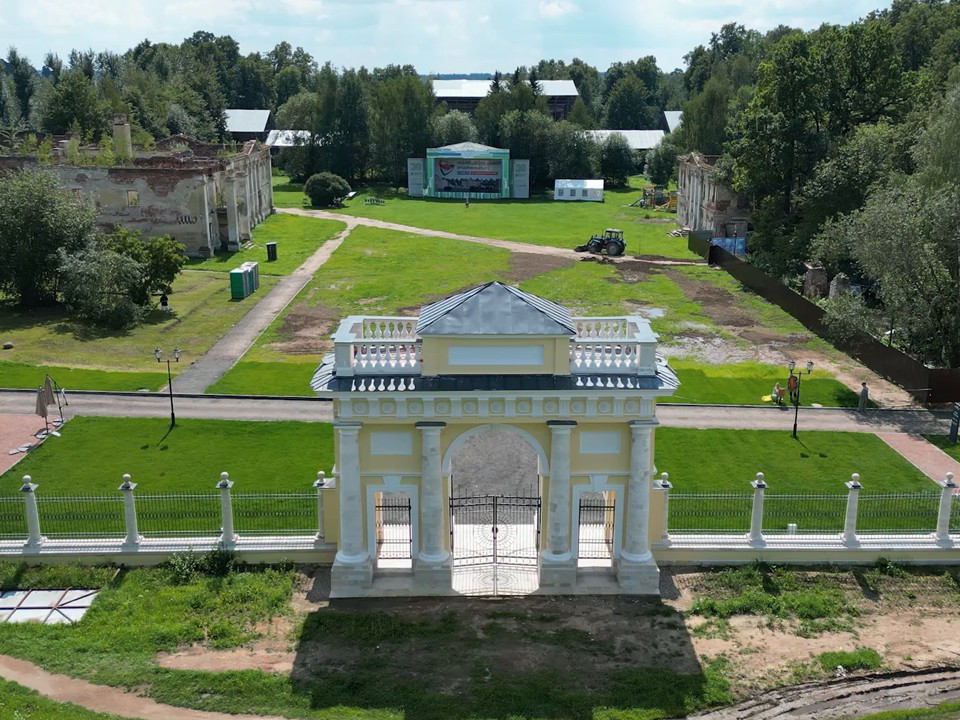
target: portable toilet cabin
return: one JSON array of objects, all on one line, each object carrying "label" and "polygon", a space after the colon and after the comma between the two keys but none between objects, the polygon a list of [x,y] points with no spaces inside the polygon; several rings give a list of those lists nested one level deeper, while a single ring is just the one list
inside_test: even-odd
[{"label": "portable toilet cabin", "polygon": [[554,200],[603,202],[604,184],[604,179],[555,179]]}]

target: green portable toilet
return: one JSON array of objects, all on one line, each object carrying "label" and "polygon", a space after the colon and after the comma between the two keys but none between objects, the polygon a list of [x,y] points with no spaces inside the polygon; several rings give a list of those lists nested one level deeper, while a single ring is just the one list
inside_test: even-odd
[{"label": "green portable toilet", "polygon": [[230,271],[230,281],[231,299],[236,300],[243,299],[250,294],[250,277],[249,272],[242,268],[237,268]]}]

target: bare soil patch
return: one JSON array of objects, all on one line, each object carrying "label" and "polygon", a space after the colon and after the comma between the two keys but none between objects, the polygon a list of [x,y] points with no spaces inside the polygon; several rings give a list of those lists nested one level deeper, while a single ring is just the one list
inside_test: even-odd
[{"label": "bare soil patch", "polygon": [[304,302],[299,302],[290,308],[284,316],[279,331],[282,341],[273,344],[275,349],[285,354],[295,355],[302,354],[319,354],[329,351],[333,345],[329,337],[333,331],[335,325],[341,318],[341,312],[321,304],[311,306]]},{"label": "bare soil patch", "polygon": [[535,275],[563,268],[572,265],[573,261],[566,257],[538,254],[513,252],[510,256],[508,270],[502,274],[504,279],[510,282],[521,282]]}]

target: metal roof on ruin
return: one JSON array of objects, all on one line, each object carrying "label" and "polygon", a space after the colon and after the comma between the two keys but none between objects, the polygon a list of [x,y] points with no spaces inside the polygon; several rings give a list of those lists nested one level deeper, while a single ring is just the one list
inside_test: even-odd
[{"label": "metal roof on ruin", "polygon": [[225,109],[227,131],[233,133],[260,133],[264,132],[270,116],[270,111],[261,109]]},{"label": "metal roof on ruin", "polygon": [[[433,79],[432,83],[435,95],[438,99],[449,98],[471,98],[480,99],[488,95],[491,85],[491,80],[462,79]],[[571,80],[538,80],[542,96],[551,97],[575,97],[579,96],[575,83]]]}]

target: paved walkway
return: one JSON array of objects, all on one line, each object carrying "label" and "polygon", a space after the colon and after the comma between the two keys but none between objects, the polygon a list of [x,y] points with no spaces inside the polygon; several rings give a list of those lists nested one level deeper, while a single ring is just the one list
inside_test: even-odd
[{"label": "paved walkway", "polygon": [[232,328],[215,343],[211,349],[176,377],[173,382],[175,392],[190,393],[201,393],[218,379],[244,355],[260,335],[287,306],[340,245],[356,224],[351,218],[339,217],[347,226],[342,232],[326,242],[297,269],[283,278],[242,317]]},{"label": "paved walkway", "polygon": [[21,452],[9,453],[17,448],[27,444],[35,445],[40,442],[36,436],[36,432],[45,428],[43,418],[31,413],[0,415],[0,474],[4,473],[26,454]]},{"label": "paved walkway", "polygon": [[[352,221],[354,225],[361,225],[432,237],[440,237],[477,243],[506,249],[512,252],[545,255],[567,258],[574,261],[590,257],[597,257],[567,249],[550,246],[543,246],[520,242],[455,233],[406,225],[365,217],[351,216],[329,211],[294,208],[276,208],[276,212],[343,221]],[[651,259],[643,258],[642,262],[660,265],[706,265],[706,259]],[[635,259],[626,254],[620,258],[608,258],[614,262]]]},{"label": "paved walkway", "polygon": [[158,703],[153,700],[135,695],[113,687],[97,685],[63,675],[50,673],[35,664],[0,654],[0,674],[4,679],[18,683],[56,701],[72,703],[96,712],[113,714],[127,718],[136,718],[144,720],[258,720],[283,720],[278,716],[255,715],[243,715],[192,710]]},{"label": "paved walkway", "polygon": [[948,472],[953,473],[956,482],[960,482],[960,462],[954,459],[943,451],[920,436],[912,433],[876,433],[884,442],[934,481],[943,481]]}]

